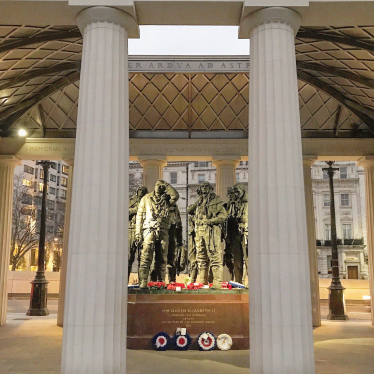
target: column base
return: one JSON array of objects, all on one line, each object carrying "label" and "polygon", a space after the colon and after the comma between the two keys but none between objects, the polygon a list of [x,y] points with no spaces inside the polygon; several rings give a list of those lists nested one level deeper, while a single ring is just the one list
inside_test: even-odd
[{"label": "column base", "polygon": [[49,282],[45,279],[44,275],[37,274],[35,279],[31,282],[32,286],[30,300],[30,305],[29,309],[26,314],[28,316],[45,316],[49,315],[49,311],[47,307],[47,291],[48,287],[47,286]]},{"label": "column base", "polygon": [[345,289],[342,285],[332,284],[328,289],[330,290],[329,299],[329,313],[327,317],[328,320],[347,320],[349,319],[345,312],[344,289]]}]

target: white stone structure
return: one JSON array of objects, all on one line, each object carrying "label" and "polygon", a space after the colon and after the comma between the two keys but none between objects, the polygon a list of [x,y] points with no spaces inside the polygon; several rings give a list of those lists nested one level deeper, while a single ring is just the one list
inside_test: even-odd
[{"label": "white stone structure", "polygon": [[[251,374],[290,373],[314,374],[310,282],[311,230],[307,231],[306,208],[310,206],[310,193],[305,201],[302,155],[320,160],[329,158],[368,161],[373,155],[373,123],[371,69],[365,63],[374,39],[364,25],[372,25],[373,1],[325,1],[284,0],[281,8],[262,0],[215,2],[203,0],[188,3],[171,1],[125,2],[92,0],[21,1],[2,1],[0,24],[17,31],[4,31],[5,39],[1,46],[8,68],[1,79],[3,99],[0,104],[1,156],[24,159],[75,159],[70,230],[62,362],[62,373],[122,373],[126,371],[126,304],[127,254],[126,247],[128,154],[136,161],[159,160],[143,178],[149,186],[163,173],[162,164],[167,161],[192,161],[221,161],[231,157],[249,162],[250,219],[250,274]],[[217,59],[204,57],[190,62],[173,57],[153,65],[151,74],[140,74],[149,58],[137,60],[129,82],[127,49],[127,37],[138,37],[138,25],[171,24],[191,25],[238,25],[240,37],[251,38],[250,82],[246,58],[227,58],[217,67]],[[367,191],[366,209],[369,267],[372,274],[372,166],[364,162]],[[9,236],[9,203],[1,200],[1,237]],[[39,44],[54,52],[40,63],[40,46],[29,56],[22,47]],[[13,137],[19,126],[26,126],[36,139],[17,142]],[[343,70],[336,55],[357,60]],[[315,39],[327,42],[329,51],[319,49]],[[340,44],[365,52],[349,54]],[[74,27],[77,23],[84,35],[82,52],[80,44],[81,36]],[[217,190],[224,191],[226,181],[216,180]],[[34,77],[44,82],[32,93]],[[130,127],[135,137],[143,130],[143,138],[129,140]],[[95,282],[80,281],[88,278],[96,266]],[[38,30],[20,30],[15,25],[30,25]],[[210,133],[210,139],[196,139],[202,131]],[[214,129],[220,129],[227,136],[219,139]],[[339,88],[333,76],[346,81]],[[0,272],[0,283],[4,291],[4,272]],[[59,67],[48,65],[52,61],[64,62]],[[233,178],[233,164],[225,170]],[[4,184],[8,194],[9,169]],[[219,73],[218,82],[213,82],[212,73]],[[71,104],[65,100],[68,95],[76,97]],[[76,117],[78,85],[79,89],[79,109]],[[236,130],[243,137],[230,138]],[[300,35],[295,42],[295,34],[301,24]],[[153,135],[167,130],[163,138]],[[183,139],[178,138],[178,128],[183,134]],[[318,33],[320,26],[328,32]],[[169,129],[176,134],[171,140]],[[164,91],[165,79],[170,82]]]}]

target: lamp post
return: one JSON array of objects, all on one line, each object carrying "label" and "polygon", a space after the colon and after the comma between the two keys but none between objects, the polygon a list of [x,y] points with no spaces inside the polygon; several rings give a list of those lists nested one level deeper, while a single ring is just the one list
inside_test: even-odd
[{"label": "lamp post", "polygon": [[49,161],[41,161],[36,164],[42,166],[44,173],[42,199],[41,215],[40,230],[39,243],[38,260],[38,267],[35,278],[31,283],[32,285],[29,310],[25,313],[29,316],[45,316],[50,315],[47,306],[47,284],[49,283],[45,278],[45,243],[46,221],[46,210],[47,188],[49,168],[53,163]]},{"label": "lamp post", "polygon": [[344,288],[341,283],[339,272],[339,266],[337,242],[335,208],[333,177],[335,171],[339,170],[338,168],[334,168],[331,166],[335,163],[332,161],[325,162],[330,166],[326,168],[321,169],[327,172],[329,177],[330,197],[330,205],[331,227],[331,237],[332,259],[332,282],[329,288],[329,313],[326,319],[333,320],[346,320],[349,318],[345,313]]}]

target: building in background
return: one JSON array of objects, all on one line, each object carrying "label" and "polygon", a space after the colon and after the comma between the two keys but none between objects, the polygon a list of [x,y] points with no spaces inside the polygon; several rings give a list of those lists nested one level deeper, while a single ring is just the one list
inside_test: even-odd
[{"label": "building in background", "polygon": [[[43,189],[43,170],[41,166],[37,165],[36,161],[27,160],[15,168],[13,210],[12,238],[11,247],[11,259],[10,270],[29,270],[34,271],[37,267],[37,261],[39,238],[42,193]],[[68,166],[62,161],[57,161],[52,164],[49,170],[47,201],[46,242],[46,270],[51,271],[59,271],[61,264],[61,256],[66,199],[68,180]]]},{"label": "building in background", "polygon": [[[334,173],[334,195],[336,214],[336,228],[337,232],[340,273],[342,278],[351,279],[368,279],[368,260],[366,246],[366,227],[365,206],[364,173],[363,169],[358,167],[355,162],[336,162],[334,167],[340,169]],[[312,174],[314,201],[319,273],[321,278],[327,278],[331,277],[331,226],[329,181],[327,172],[322,170],[327,166],[325,162],[317,162],[312,168]]]}]

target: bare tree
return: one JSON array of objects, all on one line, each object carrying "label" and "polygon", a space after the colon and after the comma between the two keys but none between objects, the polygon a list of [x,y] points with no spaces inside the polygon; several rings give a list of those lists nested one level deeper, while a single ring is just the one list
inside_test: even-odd
[{"label": "bare tree", "polygon": [[23,174],[15,176],[14,180],[13,203],[13,217],[12,226],[11,249],[11,262],[12,270],[15,271],[21,263],[21,261],[24,257],[26,253],[32,249],[37,247],[39,240],[39,233],[37,229],[36,217],[37,215],[37,208],[32,203],[32,187],[23,185]]},{"label": "bare tree", "polygon": [[142,185],[142,175],[140,175],[137,173],[135,173],[130,170],[129,177],[129,193],[130,197],[134,195],[135,194],[137,189]]}]

